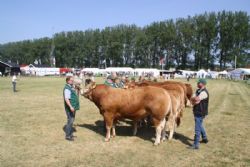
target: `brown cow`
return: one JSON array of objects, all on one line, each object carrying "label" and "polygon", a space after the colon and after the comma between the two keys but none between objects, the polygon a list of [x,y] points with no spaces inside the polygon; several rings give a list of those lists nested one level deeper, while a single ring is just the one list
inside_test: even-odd
[{"label": "brown cow", "polygon": [[[180,119],[185,106],[184,103],[184,92],[181,87],[182,86],[177,85],[173,85],[169,84],[166,85],[156,84],[152,82],[145,82],[141,83],[136,83],[130,84],[129,83],[128,88],[132,88],[150,86],[159,87],[165,89],[169,94],[171,98],[172,104],[172,113],[166,117],[168,121],[167,120],[167,124],[166,128],[169,128],[170,131],[169,138],[167,139],[171,140],[173,136],[175,129],[176,123],[178,127],[180,123]],[[136,131],[134,131],[134,134],[136,134]],[[135,129],[133,130],[136,130],[136,127],[134,127]]]},{"label": "brown cow", "polygon": [[175,85],[179,85],[184,93],[185,97],[184,95],[185,106],[187,102],[187,88],[185,84],[181,82],[175,81],[170,81],[158,82],[144,81],[144,82],[136,84],[136,85],[140,84],[143,85],[173,85],[173,87],[178,87]]},{"label": "brown cow", "polygon": [[188,99],[190,101],[191,98],[193,94],[193,90],[191,84],[179,82],[177,81],[166,81],[162,83],[171,84],[178,84],[179,85],[184,89],[186,97],[185,105],[187,106]]},{"label": "brown cow", "polygon": [[187,105],[187,100],[188,102],[187,93],[187,89],[185,84],[181,82],[175,81],[165,81],[160,84],[165,85],[173,85],[173,86],[177,85],[181,86],[182,90],[183,89],[185,97],[184,95],[184,103],[186,107]]},{"label": "brown cow", "polygon": [[165,137],[165,130],[166,122],[165,118],[167,114],[170,114],[172,110],[171,99],[169,94],[164,89],[150,86],[146,87],[142,87],[133,89],[121,89],[117,88],[115,89],[102,84],[100,85],[96,85],[93,83],[83,92],[83,96],[94,102],[97,107],[99,108],[100,112],[103,116],[106,123],[106,136],[105,141],[110,141],[110,131],[112,127],[112,135],[115,136],[115,125],[113,122],[120,119],[127,118],[132,120],[136,122],[149,115],[152,119],[154,125],[156,129],[156,134],[155,145],[159,144],[161,139],[161,135]]}]

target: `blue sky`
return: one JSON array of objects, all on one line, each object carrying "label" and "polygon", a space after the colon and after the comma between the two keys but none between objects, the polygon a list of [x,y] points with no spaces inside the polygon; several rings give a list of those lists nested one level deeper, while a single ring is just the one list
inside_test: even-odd
[{"label": "blue sky", "polygon": [[181,17],[193,16],[196,14],[201,14],[205,12],[215,12],[224,10],[231,11],[245,11],[250,15],[250,0],[1,0],[0,5],[0,42],[1,44],[9,42],[45,37],[51,37],[53,33],[64,31],[81,30],[100,28],[103,28],[107,26],[113,26],[119,24],[135,24],[139,26],[144,26],[156,21],[160,21],[173,18],[174,19]]}]

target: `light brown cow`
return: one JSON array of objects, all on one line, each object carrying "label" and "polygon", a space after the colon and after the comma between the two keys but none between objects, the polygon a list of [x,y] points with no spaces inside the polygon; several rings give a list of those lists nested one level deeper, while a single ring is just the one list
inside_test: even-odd
[{"label": "light brown cow", "polygon": [[[187,88],[185,84],[181,82],[175,81],[171,81],[157,82],[145,81],[142,83],[137,83],[143,85],[143,84],[146,85],[144,84],[149,85],[155,85],[153,86],[158,85],[173,85],[173,88],[176,87],[176,88],[179,87],[177,88],[181,87],[181,88],[184,93],[184,96],[185,106],[187,102],[188,97],[187,99]],[[179,85],[179,86],[175,86],[177,85]]]},{"label": "light brown cow", "polygon": [[106,123],[106,136],[105,141],[109,141],[111,136],[110,135],[110,131],[112,127],[112,135],[115,136],[115,126],[114,122],[120,119],[127,118],[132,120],[136,122],[149,115],[152,119],[154,125],[156,129],[156,138],[154,144],[156,145],[160,144],[161,136],[165,137],[165,131],[166,121],[165,119],[166,115],[170,114],[172,110],[171,99],[169,94],[164,89],[150,86],[131,89],[121,89],[117,88],[115,89],[102,84],[103,85],[99,85],[92,84],[83,92],[83,96],[94,102],[97,107],[99,108],[100,112],[103,116]]},{"label": "light brown cow", "polygon": [[187,105],[187,100],[188,102],[187,93],[187,89],[185,84],[181,82],[175,81],[165,81],[160,83],[162,84],[160,85],[173,85],[175,87],[177,85],[179,85],[182,89],[184,93],[184,103],[186,107]]},{"label": "light brown cow", "polygon": [[[168,119],[166,128],[170,129],[169,138],[167,139],[171,140],[173,136],[176,127],[176,123],[178,127],[180,124],[182,113],[184,109],[185,105],[184,104],[184,92],[181,87],[182,86],[169,84],[166,85],[162,84],[157,84],[154,82],[144,82],[142,83],[137,83],[129,84],[128,87],[129,88],[143,87],[150,86],[159,87],[165,89],[169,94],[171,98],[172,104],[172,112],[166,117],[167,121]],[[138,127],[135,127],[134,132],[134,136],[136,133],[136,128]]]},{"label": "light brown cow", "polygon": [[188,106],[188,99],[190,103],[190,100],[193,94],[193,90],[191,84],[179,82],[177,81],[166,81],[162,83],[167,84],[176,84],[180,85],[183,89],[185,93],[186,97],[185,102],[185,106]]}]

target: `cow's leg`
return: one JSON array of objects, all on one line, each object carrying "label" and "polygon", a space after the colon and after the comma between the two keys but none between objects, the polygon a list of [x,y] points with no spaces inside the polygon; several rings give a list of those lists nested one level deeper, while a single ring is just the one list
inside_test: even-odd
[{"label": "cow's leg", "polygon": [[106,135],[105,142],[109,142],[110,140],[110,133],[111,127],[106,125]]},{"label": "cow's leg", "polygon": [[166,130],[165,130],[167,126],[167,122],[165,120],[165,124],[161,133],[161,141],[165,141],[166,139]]},{"label": "cow's leg", "polygon": [[169,121],[169,128],[170,130],[168,140],[171,140],[173,137],[173,135],[175,131],[175,125],[176,125],[174,116],[172,115],[171,114]]},{"label": "cow's leg", "polygon": [[112,137],[115,137],[116,136],[115,125],[113,125],[112,130]]},{"label": "cow's leg", "polygon": [[134,137],[137,133],[138,126],[138,122],[136,121],[134,121],[133,124],[133,135]]},{"label": "cow's leg", "polygon": [[110,136],[111,138],[110,132],[113,125],[113,121],[111,117],[106,115],[104,115],[104,117],[106,125],[106,135],[105,142],[111,141],[110,140]]},{"label": "cow's leg", "polygon": [[163,128],[164,130],[165,122],[166,124],[165,117],[164,119],[160,121],[154,120],[156,127],[156,138],[154,144],[155,145],[161,144],[160,143],[160,141]]},{"label": "cow's leg", "polygon": [[116,122],[118,121],[115,120],[112,127],[112,137],[115,137],[116,135],[116,131],[115,130]]}]

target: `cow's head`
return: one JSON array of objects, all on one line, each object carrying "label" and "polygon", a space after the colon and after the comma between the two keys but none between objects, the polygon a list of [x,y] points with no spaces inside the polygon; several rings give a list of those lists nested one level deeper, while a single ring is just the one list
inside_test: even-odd
[{"label": "cow's head", "polygon": [[95,90],[96,84],[95,82],[90,82],[89,84],[85,86],[85,88],[81,90],[81,95],[84,96],[84,97],[89,99],[92,100],[92,92],[94,88]]}]

